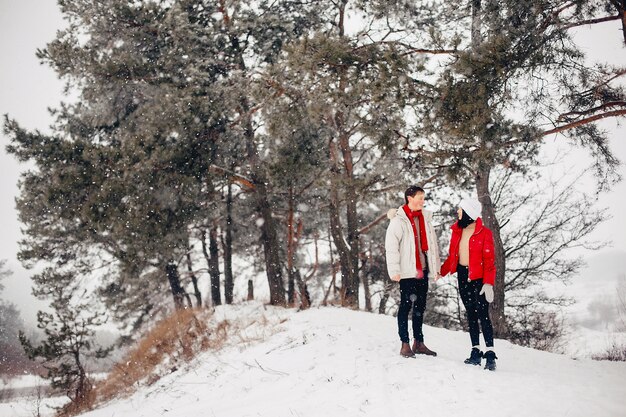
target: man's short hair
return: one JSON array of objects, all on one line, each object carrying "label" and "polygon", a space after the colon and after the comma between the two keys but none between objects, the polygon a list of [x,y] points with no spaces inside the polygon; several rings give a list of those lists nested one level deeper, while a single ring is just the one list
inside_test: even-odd
[{"label": "man's short hair", "polygon": [[425,193],[424,189],[421,187],[414,185],[412,185],[406,189],[404,194],[405,196],[405,204],[408,204],[408,197],[412,197],[416,195],[418,193]]}]

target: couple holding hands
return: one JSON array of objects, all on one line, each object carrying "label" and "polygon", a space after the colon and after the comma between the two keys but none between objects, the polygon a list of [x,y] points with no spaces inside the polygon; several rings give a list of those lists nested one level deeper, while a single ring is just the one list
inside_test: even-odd
[{"label": "couple holding hands", "polygon": [[[449,274],[457,273],[459,292],[466,311],[472,348],[469,358],[465,359],[466,364],[481,365],[482,357],[486,359],[485,369],[495,371],[497,358],[493,348],[493,329],[489,314],[489,305],[494,299],[493,287],[496,274],[492,231],[483,225],[481,217],[481,203],[471,198],[461,200],[458,210],[458,220],[453,224],[447,260],[441,264],[437,239],[432,222],[432,213],[423,209],[425,192],[421,187],[411,186],[404,192],[405,204],[399,208],[389,210],[388,215],[390,222],[386,233],[385,246],[387,267],[390,279],[400,283],[400,303],[397,316],[399,337],[402,343],[400,354],[405,357],[413,357],[417,354],[437,355],[424,344],[422,327],[428,288],[428,278],[432,276],[436,280]],[[413,346],[409,345],[408,316],[412,309]],[[484,353],[480,350],[479,326],[482,330],[486,348]]]}]

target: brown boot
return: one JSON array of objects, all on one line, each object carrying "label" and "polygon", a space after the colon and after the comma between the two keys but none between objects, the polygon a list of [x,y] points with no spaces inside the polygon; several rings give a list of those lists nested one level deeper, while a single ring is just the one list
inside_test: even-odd
[{"label": "brown boot", "polygon": [[402,343],[402,346],[400,352],[401,356],[408,358],[413,358],[416,356],[415,355],[410,347],[409,343]]},{"label": "brown boot", "polygon": [[422,354],[430,356],[437,356],[437,353],[429,349],[423,342],[419,342],[415,340],[413,344],[412,351],[416,354]]}]

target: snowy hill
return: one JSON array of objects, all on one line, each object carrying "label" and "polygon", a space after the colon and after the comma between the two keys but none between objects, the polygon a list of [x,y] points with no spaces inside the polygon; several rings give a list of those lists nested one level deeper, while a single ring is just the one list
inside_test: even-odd
[{"label": "snowy hill", "polygon": [[218,351],[206,351],[185,367],[166,376],[151,386],[142,388],[130,397],[116,400],[84,415],[89,417],[220,416],[379,416],[422,415],[430,417],[445,416],[624,416],[626,412],[626,363],[575,360],[562,356],[512,345],[503,341],[496,341],[496,351],[499,357],[498,371],[492,372],[462,363],[470,349],[467,333],[425,327],[426,343],[440,355],[410,359],[400,358],[395,318],[391,317],[331,307],[298,312],[251,303],[237,306],[218,307],[213,319],[243,322],[231,344]]}]

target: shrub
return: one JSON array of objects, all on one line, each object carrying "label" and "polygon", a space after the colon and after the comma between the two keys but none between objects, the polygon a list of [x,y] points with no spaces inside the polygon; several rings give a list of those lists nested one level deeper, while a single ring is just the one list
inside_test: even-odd
[{"label": "shrub", "polygon": [[218,323],[214,329],[209,329],[207,322],[210,316],[206,310],[192,309],[184,309],[176,311],[156,324],[119,363],[115,365],[107,377],[85,396],[82,401],[70,403],[60,411],[59,416],[72,416],[94,408],[97,403],[105,402],[118,397],[131,394],[137,387],[143,383],[150,385],[159,380],[161,376],[174,371],[180,366],[194,358],[198,353],[209,348],[219,348],[224,342],[229,322],[225,321]]},{"label": "shrub", "polygon": [[592,359],[597,360],[619,361],[626,362],[626,343],[621,343],[613,340],[612,344],[608,347],[606,351],[601,353],[592,355]]}]

